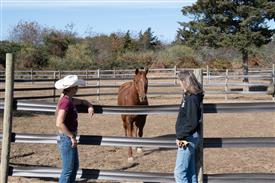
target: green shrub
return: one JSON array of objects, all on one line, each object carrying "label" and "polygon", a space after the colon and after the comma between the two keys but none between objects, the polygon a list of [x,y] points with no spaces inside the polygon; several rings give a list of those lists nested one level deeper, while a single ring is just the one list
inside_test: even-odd
[{"label": "green shrub", "polygon": [[48,55],[45,49],[41,46],[23,45],[20,50],[20,51],[17,52],[16,57],[16,63],[15,67],[18,69],[24,69],[29,68],[40,69],[44,68],[48,66]]},{"label": "green shrub", "polygon": [[54,69],[63,70],[70,70],[77,69],[81,70],[86,69],[96,69],[97,67],[97,65],[95,61],[94,56],[92,53],[92,52],[87,45],[88,44],[81,43],[80,43],[73,45],[69,45],[68,49],[64,58],[53,56],[49,59],[49,62],[50,68]]},{"label": "green shrub", "polygon": [[215,69],[231,69],[232,67],[232,65],[230,61],[224,59],[218,58],[214,59],[213,59],[207,62],[207,64],[210,68]]},{"label": "green shrub", "polygon": [[163,65],[166,67],[172,67],[176,66],[181,67],[198,67],[199,65],[200,64],[196,61],[196,57],[193,49],[189,47],[181,45],[176,45],[174,46],[169,48],[165,50],[159,52],[157,58],[157,63],[154,64],[157,65]]},{"label": "green shrub", "polygon": [[196,61],[194,57],[189,56],[186,56],[179,58],[179,63],[178,61],[177,67],[182,68],[196,68],[200,67],[200,64]]},{"label": "green shrub", "polygon": [[117,58],[117,66],[120,68],[135,68],[146,67],[150,67],[155,60],[156,60],[156,56],[154,52],[152,51],[149,51],[145,52],[127,52],[123,54]]}]

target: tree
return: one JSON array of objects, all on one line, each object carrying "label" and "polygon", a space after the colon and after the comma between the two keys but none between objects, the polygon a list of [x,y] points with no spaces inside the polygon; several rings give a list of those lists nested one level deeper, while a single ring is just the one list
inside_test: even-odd
[{"label": "tree", "polygon": [[[270,42],[275,29],[269,28],[267,24],[269,20],[274,20],[275,16],[275,2],[272,0],[199,0],[191,6],[185,7],[182,10],[183,15],[190,16],[193,20],[189,22],[182,22],[179,24],[183,27],[178,30],[179,37],[183,43],[196,48],[203,46],[207,46],[216,48],[223,47],[230,47],[238,49],[242,53],[243,67],[243,71],[244,75],[248,75],[248,54],[256,47],[260,47]],[[248,82],[248,76],[244,77],[244,82]]]},{"label": "tree", "polygon": [[82,70],[87,69],[96,69],[97,67],[94,56],[93,52],[90,49],[87,43],[76,43],[78,44],[69,45],[68,49],[64,58],[53,56],[49,59],[49,64],[50,68],[62,70],[66,70],[70,69],[71,70],[78,69]]},{"label": "tree", "polygon": [[6,41],[1,41],[0,44],[0,67],[5,68],[6,53],[12,53],[14,54],[20,50],[20,46],[19,44]]},{"label": "tree", "polygon": [[122,35],[121,35],[118,33],[111,33],[109,37],[110,37],[111,44],[112,48],[112,52],[114,55],[118,55],[122,53],[123,51],[124,44],[123,43],[123,39]]},{"label": "tree", "polygon": [[16,55],[16,68],[20,69],[31,68],[38,69],[42,69],[48,66],[48,56],[47,52],[43,46],[24,45],[21,45],[21,48]]},{"label": "tree", "polygon": [[64,57],[68,48],[70,44],[75,44],[76,42],[76,38],[74,34],[71,34],[71,32],[65,32],[56,30],[52,30],[49,34],[44,36],[44,43],[48,52],[53,55],[60,57]]},{"label": "tree", "polygon": [[135,51],[139,50],[137,48],[137,46],[134,41],[132,37],[131,39],[130,31],[128,30],[124,36],[123,39],[124,46],[123,44],[123,50],[124,52],[129,51]]},{"label": "tree", "polygon": [[156,46],[160,44],[160,42],[157,38],[157,36],[154,36],[152,31],[150,27],[146,30],[146,31],[142,33],[142,31],[140,31],[139,36],[139,41],[143,50],[154,50]]},{"label": "tree", "polygon": [[10,34],[9,36],[11,40],[17,43],[25,44],[36,45],[41,44],[43,41],[43,37],[44,33],[48,30],[45,29],[35,21],[31,22],[24,21],[20,21],[17,25],[13,27],[9,34]]}]

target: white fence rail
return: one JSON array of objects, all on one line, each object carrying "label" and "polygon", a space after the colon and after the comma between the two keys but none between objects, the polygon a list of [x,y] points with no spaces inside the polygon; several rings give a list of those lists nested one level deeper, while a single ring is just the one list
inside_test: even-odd
[{"label": "white fence rail", "polygon": [[[173,173],[161,173],[133,172],[109,170],[89,169],[79,169],[77,173],[77,178],[84,179],[112,180],[121,181],[134,181],[157,182],[165,182],[173,183],[174,181]],[[175,144],[173,139],[155,138],[104,137],[102,136],[81,135],[77,137],[80,145],[92,145],[115,146],[137,146],[152,147],[175,148]],[[262,147],[275,148],[275,137],[251,137],[249,138],[204,138],[204,148],[232,148],[237,147],[241,148]],[[158,114],[177,113],[178,105],[142,106],[129,107],[113,106],[105,106],[95,105],[95,112],[101,114],[152,114],[156,113]],[[266,174],[252,173],[247,174],[237,173],[233,174],[205,174],[203,177],[204,182],[211,183],[234,183],[240,181],[254,183],[263,182],[270,183],[275,181],[275,174],[273,173]],[[204,113],[212,113],[251,112],[258,111],[273,112],[275,108],[275,103],[257,103],[253,104],[241,103],[231,104],[204,104]],[[48,167],[39,167],[9,167],[9,176],[45,178],[58,178],[61,170],[56,168]],[[11,133],[11,141],[17,143],[56,144],[56,135],[46,134],[19,134]],[[54,113],[56,104],[52,103],[25,102],[15,101],[14,108],[16,110],[25,111]],[[4,110],[4,102],[0,100],[0,110]],[[79,112],[84,112],[85,110],[79,106]],[[0,138],[3,138],[0,133]]]},{"label": "white fence rail", "polygon": [[[32,70],[26,71],[15,71],[15,83],[31,83],[33,87],[25,87],[15,88],[15,92],[21,91],[52,90],[52,95],[36,96],[25,96],[15,97],[18,99],[32,99],[53,98],[55,101],[56,93],[54,86],[54,82],[65,75],[70,74],[77,74],[88,82],[87,86],[80,89],[91,89],[95,87],[96,91],[89,95],[85,94],[81,94],[81,96],[96,96],[99,101],[101,96],[113,96],[117,95],[116,91],[110,92],[104,92],[103,88],[118,88],[121,83],[132,80],[134,70],[99,70],[87,70],[79,71],[81,70],[69,71],[36,71]],[[272,69],[252,70],[249,71],[248,77],[251,81],[251,83],[244,83],[241,81],[244,76],[240,70],[215,70],[207,69],[204,73],[204,87],[206,95],[210,95],[223,94],[225,100],[228,100],[228,95],[232,94],[236,95],[259,94],[265,95],[267,87],[270,83],[275,81],[274,65]],[[150,88],[157,87],[162,88],[167,87],[165,88],[177,87],[177,82],[176,73],[184,69],[179,69],[175,68],[165,69],[150,69],[148,74],[149,86]],[[179,92],[151,92],[149,88],[149,96],[156,95],[172,95],[179,94]],[[39,87],[37,83],[42,83],[52,86],[50,87]],[[0,82],[4,82],[4,75],[1,80],[1,76],[5,73],[2,71],[0,74]],[[4,92],[4,88],[0,89],[0,93]],[[4,98],[0,94],[0,98]],[[162,91],[164,89],[158,89]],[[274,97],[270,99],[274,100]],[[34,88],[33,86],[37,84]]]}]

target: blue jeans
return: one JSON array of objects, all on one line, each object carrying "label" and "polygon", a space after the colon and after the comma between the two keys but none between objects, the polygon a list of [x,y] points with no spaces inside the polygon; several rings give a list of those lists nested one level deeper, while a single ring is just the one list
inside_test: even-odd
[{"label": "blue jeans", "polygon": [[176,160],[176,163],[174,171],[174,175],[176,182],[177,183],[197,183],[196,167],[195,158],[195,149],[198,142],[198,134],[196,133],[192,136],[190,136],[185,139],[189,142],[189,145],[185,148],[178,148]]},{"label": "blue jeans", "polygon": [[79,167],[79,163],[78,152],[77,147],[72,148],[71,145],[72,145],[71,140],[69,137],[64,134],[59,134],[58,137],[58,145],[61,157],[62,163],[62,172],[59,181],[59,183],[75,183],[76,175],[77,175],[77,171]]}]

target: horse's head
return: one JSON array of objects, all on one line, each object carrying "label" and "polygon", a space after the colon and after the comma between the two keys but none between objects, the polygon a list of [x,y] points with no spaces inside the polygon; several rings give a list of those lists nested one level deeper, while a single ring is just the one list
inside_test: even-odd
[{"label": "horse's head", "polygon": [[138,93],[140,102],[144,102],[146,99],[147,92],[148,86],[148,81],[147,77],[148,69],[145,69],[145,71],[141,71],[138,69],[136,69],[134,79],[134,85]]}]

